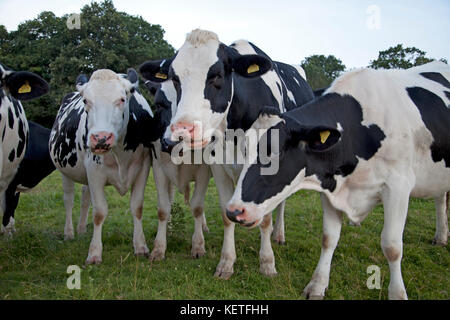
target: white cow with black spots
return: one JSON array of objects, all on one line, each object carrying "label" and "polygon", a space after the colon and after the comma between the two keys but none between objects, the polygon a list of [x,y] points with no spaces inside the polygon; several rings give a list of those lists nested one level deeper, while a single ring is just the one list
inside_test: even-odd
[{"label": "white cow with black spots", "polygon": [[[28,124],[23,107],[19,100],[28,100],[39,97],[48,92],[49,86],[44,80],[34,73],[22,71],[14,71],[0,64],[0,140],[0,194],[2,205],[2,211],[5,211],[5,191],[17,172],[18,167],[24,156],[28,140]],[[9,233],[14,230],[14,220],[12,217],[4,229],[2,224],[2,231],[6,230]]]},{"label": "white cow with black spots", "polygon": [[[70,93],[64,98],[53,127],[50,138],[49,147],[52,159],[56,167],[63,174],[64,201],[66,208],[66,234],[73,232],[71,224],[74,181],[88,186],[93,209],[94,229],[86,264],[99,264],[102,260],[102,243],[101,238],[102,226],[109,211],[104,192],[104,186],[113,185],[122,197],[131,187],[130,207],[134,222],[133,244],[135,255],[146,255],[149,251],[147,247],[142,226],[142,218],[144,191],[151,163],[150,149],[152,137],[153,115],[147,102],[138,91],[138,78],[135,70],[130,69],[127,75],[120,75],[110,70],[102,69],[94,72],[89,80],[83,74],[77,78],[77,92]],[[80,221],[85,221],[87,217],[80,217]],[[85,205],[89,206],[87,199]]]}]

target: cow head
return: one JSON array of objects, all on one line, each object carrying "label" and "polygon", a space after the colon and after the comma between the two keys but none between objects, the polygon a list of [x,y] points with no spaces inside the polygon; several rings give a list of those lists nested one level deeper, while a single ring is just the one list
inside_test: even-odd
[{"label": "cow head", "polygon": [[118,142],[124,139],[129,117],[129,103],[131,96],[137,88],[138,82],[138,77],[135,69],[129,69],[127,77],[125,78],[108,69],[102,69],[94,72],[88,81],[85,75],[78,76],[76,83],[76,87],[83,99],[84,106],[88,116],[88,135],[87,142],[91,151],[96,154],[104,154],[117,145]]},{"label": "cow head", "polygon": [[259,77],[272,68],[271,61],[260,55],[242,55],[235,49],[220,42],[216,34],[211,32],[197,29],[188,34],[185,42],[174,57],[165,60],[151,61],[146,62],[139,68],[143,77],[154,82],[164,82],[171,79],[175,89],[177,109],[171,120],[168,132],[165,136],[167,144],[173,144],[182,140],[192,149],[202,148],[211,141],[215,130],[221,126],[225,119],[233,98],[233,74],[249,78]]},{"label": "cow head", "polygon": [[7,94],[9,94],[13,97],[19,100],[28,100],[39,97],[45,94],[49,91],[49,86],[46,81],[37,75],[33,73],[24,71],[14,71],[7,68],[0,64],[0,88],[5,90]]},{"label": "cow head", "polygon": [[[244,166],[240,176],[233,196],[227,206],[227,217],[231,220],[247,227],[257,226],[262,221],[264,216],[276,208],[276,206],[293,193],[302,188],[306,188],[321,191],[323,186],[315,175],[315,167],[328,166],[341,136],[339,129],[323,125],[306,125],[301,123],[285,114],[281,115],[269,115],[265,114],[259,116],[250,130],[258,129],[262,130],[258,144],[257,150],[265,149],[270,161],[278,162],[278,172],[273,175],[263,175],[261,169],[268,166],[267,161],[262,161],[260,152],[250,152],[248,161]],[[274,145],[271,135],[278,135],[278,144]]]}]

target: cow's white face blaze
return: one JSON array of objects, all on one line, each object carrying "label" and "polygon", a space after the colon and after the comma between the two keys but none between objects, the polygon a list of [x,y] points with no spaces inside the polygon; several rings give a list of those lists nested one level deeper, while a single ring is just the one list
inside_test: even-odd
[{"label": "cow's white face blaze", "polygon": [[174,57],[167,60],[146,62],[140,68],[143,77],[153,82],[162,82],[168,79],[172,80],[176,90],[177,98],[177,107],[164,138],[173,142],[184,141],[192,149],[204,148],[210,141],[218,129],[221,134],[225,132],[225,120],[232,102],[234,93],[233,80],[233,74],[236,73],[247,78],[258,77],[272,68],[271,61],[259,55],[241,55],[236,50],[221,43],[215,33],[202,30],[194,30],[187,36],[186,41]]},{"label": "cow's white face blaze", "polygon": [[81,75],[77,81],[77,88],[82,97],[88,117],[87,124],[87,144],[91,151],[96,154],[102,154],[107,152],[116,146],[118,142],[123,140],[129,116],[129,101],[131,94],[135,89],[132,83],[110,70],[102,69],[94,72],[88,82],[86,78]]}]

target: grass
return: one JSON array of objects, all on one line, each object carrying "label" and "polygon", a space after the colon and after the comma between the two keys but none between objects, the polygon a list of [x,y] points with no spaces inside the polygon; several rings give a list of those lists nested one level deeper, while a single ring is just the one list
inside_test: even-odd
[{"label": "grass", "polygon": [[[30,193],[22,195],[16,214],[16,233],[12,240],[0,235],[0,299],[303,299],[301,292],[310,280],[320,254],[322,222],[322,215],[319,196],[316,192],[302,191],[292,196],[287,202],[285,215],[287,244],[283,246],[273,244],[278,274],[275,278],[266,278],[259,273],[259,229],[248,230],[237,225],[235,238],[237,257],[232,278],[226,281],[214,278],[213,274],[220,257],[223,235],[223,229],[217,193],[212,179],[207,194],[205,211],[210,232],[205,236],[207,254],[200,259],[191,259],[190,254],[193,219],[180,194],[176,198],[176,212],[168,233],[166,260],[152,263],[146,258],[134,256],[132,241],[133,223],[128,205],[129,195],[122,197],[111,187],[107,188],[109,213],[103,228],[103,264],[96,266],[83,266],[88,252],[93,226],[90,218],[87,234],[76,236],[74,240],[64,242],[63,233],[65,218],[60,173],[54,172]],[[386,299],[389,280],[389,269],[380,247],[380,236],[383,224],[383,210],[379,205],[359,227],[350,226],[345,218],[340,241],[333,260],[327,299]],[[449,247],[436,247],[431,244],[435,230],[434,201],[412,199],[410,203],[409,213],[404,235],[403,279],[410,299],[448,299],[450,262]],[[153,178],[149,177],[144,207],[144,231],[150,251],[157,229],[156,194]],[[67,279],[70,275],[66,272],[69,265],[81,266],[81,290],[69,290],[66,286]],[[366,282],[369,275],[365,272],[370,264],[381,267],[381,290],[367,288]],[[81,187],[77,186],[74,210],[74,223],[78,220]]]}]

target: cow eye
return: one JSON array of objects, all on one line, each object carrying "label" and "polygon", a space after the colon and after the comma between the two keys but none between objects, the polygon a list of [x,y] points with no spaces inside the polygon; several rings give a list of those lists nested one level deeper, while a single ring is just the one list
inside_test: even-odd
[{"label": "cow eye", "polygon": [[222,77],[219,73],[218,75],[213,76],[208,79],[208,83],[212,85],[218,89],[220,89],[222,84]]},{"label": "cow eye", "polygon": [[88,104],[87,99],[83,99],[83,102],[86,106]]}]

